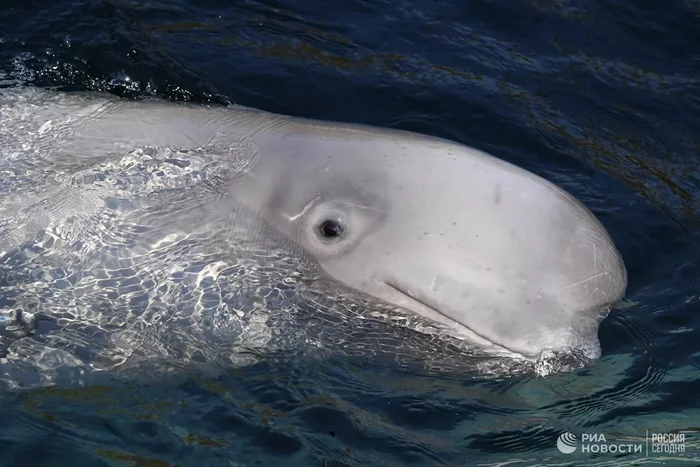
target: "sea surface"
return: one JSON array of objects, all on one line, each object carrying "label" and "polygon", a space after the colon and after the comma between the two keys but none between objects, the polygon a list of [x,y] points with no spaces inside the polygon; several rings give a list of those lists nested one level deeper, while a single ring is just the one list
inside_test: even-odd
[{"label": "sea surface", "polygon": [[[31,86],[55,86],[67,90],[102,90],[126,97],[153,95],[166,99],[239,104],[279,113],[405,129],[445,137],[482,149],[548,178],[577,196],[599,216],[620,249],[629,271],[628,308],[614,311],[600,326],[602,358],[590,368],[541,378],[534,375],[481,381],[455,375],[426,376],[358,362],[262,362],[210,380],[5,392],[0,395],[0,466],[361,466],[700,465],[700,77],[700,2],[696,0],[278,0],[72,1],[0,1],[0,74]],[[577,451],[567,455],[557,448],[557,438],[565,432],[576,435]],[[676,442],[655,453],[651,436],[672,433]],[[626,443],[644,447],[640,452],[619,452]]]}]

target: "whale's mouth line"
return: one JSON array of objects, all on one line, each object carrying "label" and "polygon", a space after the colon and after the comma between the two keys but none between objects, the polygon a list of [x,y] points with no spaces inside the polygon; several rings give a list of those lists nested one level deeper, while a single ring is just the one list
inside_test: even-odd
[{"label": "whale's mouth line", "polygon": [[[417,297],[403,290],[403,288],[394,281],[390,279],[384,279],[379,282],[412,301],[413,301],[428,309],[446,319],[450,321],[452,325],[463,328],[474,336],[506,352],[513,354],[522,355],[521,353],[512,350],[500,344],[493,341],[476,331],[446,314],[437,308],[434,307]],[[435,320],[435,317],[427,316],[428,319]],[[417,313],[419,313],[417,310],[411,310]]]}]

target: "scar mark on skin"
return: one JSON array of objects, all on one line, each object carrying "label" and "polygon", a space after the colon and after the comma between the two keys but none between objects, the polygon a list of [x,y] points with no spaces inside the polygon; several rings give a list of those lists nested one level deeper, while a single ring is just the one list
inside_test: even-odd
[{"label": "scar mark on skin", "polygon": [[579,281],[566,286],[566,288],[568,288],[584,284],[585,283],[595,279],[601,276],[607,275],[610,273],[606,271],[605,272],[601,272],[593,275],[587,278],[583,279]]},{"label": "scar mark on skin", "polygon": [[314,199],[309,202],[302,210],[301,212],[293,216],[291,216],[287,215],[290,221],[296,220],[297,219],[304,215],[305,213],[309,211],[315,201],[320,198],[320,195],[317,195]]},{"label": "scar mark on skin", "polygon": [[596,245],[595,243],[591,244],[593,245],[594,267],[594,275],[597,271],[597,252]]},{"label": "scar mark on skin", "polygon": [[436,274],[431,283],[430,290],[434,292],[436,291],[435,287],[436,283],[437,280],[440,275],[441,274]]},{"label": "scar mark on skin", "polygon": [[369,206],[362,205],[346,202],[340,202],[339,205],[354,207],[359,209],[363,209],[375,211],[379,212],[379,209]]},{"label": "scar mark on skin", "polygon": [[609,271],[597,272],[598,268],[597,261],[597,248],[595,243],[592,243],[593,257],[593,274],[590,276],[581,280],[566,286],[565,288],[569,288],[577,286],[582,285],[604,275],[610,275]]}]

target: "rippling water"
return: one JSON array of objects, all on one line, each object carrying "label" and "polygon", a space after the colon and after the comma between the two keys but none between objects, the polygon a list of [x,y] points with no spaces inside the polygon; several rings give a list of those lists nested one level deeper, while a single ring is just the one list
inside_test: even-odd
[{"label": "rippling water", "polygon": [[[69,390],[47,389],[0,394],[0,465],[385,465],[636,465],[657,462],[696,465],[700,462],[700,413],[696,403],[700,387],[699,257],[698,142],[700,115],[700,4],[696,0],[622,1],[525,0],[521,1],[272,1],[143,3],[116,1],[1,2],[0,7],[0,72],[36,86],[58,85],[66,89],[101,89],[125,96],[151,94],[171,99],[236,103],[281,113],[407,129],[447,137],[496,154],[555,181],[585,202],[605,223],[626,261],[630,283],[627,298],[636,305],[610,314],[599,329],[604,356],[589,369],[542,378],[516,377],[486,381],[464,376],[426,376],[346,358],[312,362],[267,360],[215,378],[157,384],[115,383]],[[560,453],[555,444],[562,432],[603,434],[609,442],[645,442],[646,431],[685,433],[685,453]]]}]

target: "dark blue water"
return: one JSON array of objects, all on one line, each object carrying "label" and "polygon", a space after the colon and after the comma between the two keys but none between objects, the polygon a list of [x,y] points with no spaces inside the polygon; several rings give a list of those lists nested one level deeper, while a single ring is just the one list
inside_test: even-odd
[{"label": "dark blue water", "polygon": [[[0,2],[0,71],[34,86],[105,90],[125,97],[152,94],[169,99],[236,103],[281,113],[407,129],[445,137],[480,148],[543,175],[576,195],[600,217],[624,256],[629,273],[628,299],[637,304],[611,314],[599,331],[604,355],[592,368],[545,378],[521,377],[487,381],[410,374],[360,361],[337,360],[316,362],[269,361],[208,380],[155,384],[124,383],[67,390],[50,389],[0,394],[0,466],[103,466],[450,465],[637,465],[653,463],[700,465],[700,304],[700,205],[698,198],[700,153],[700,3],[696,0],[635,1],[629,0],[522,0],[308,1],[281,0],[247,1],[181,0],[174,2],[25,0]],[[608,442],[645,442],[646,432],[685,433],[684,453],[560,453],[555,442],[562,432],[603,434]]]}]

